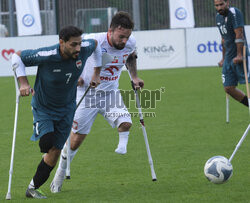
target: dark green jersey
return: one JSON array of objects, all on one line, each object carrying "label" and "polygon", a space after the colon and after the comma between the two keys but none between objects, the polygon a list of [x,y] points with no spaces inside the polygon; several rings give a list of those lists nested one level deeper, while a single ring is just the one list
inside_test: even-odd
[{"label": "dark green jersey", "polygon": [[[235,34],[234,29],[241,27],[244,29],[244,21],[243,16],[240,10],[236,8],[232,7],[228,9],[230,10],[226,16],[221,15],[218,13],[217,12],[216,18],[217,28],[218,26],[221,35],[224,40],[225,52],[225,58],[226,60],[230,60],[234,58],[237,54],[237,49],[235,41]],[[245,33],[245,29],[244,31],[244,36],[246,40]],[[247,44],[247,42],[245,39],[245,43]]]},{"label": "dark green jersey", "polygon": [[34,88],[35,94],[32,100],[32,105],[33,107],[54,115],[60,115],[65,114],[69,111],[74,110],[76,105],[76,93],[77,83],[78,79],[82,72],[84,66],[87,59],[92,53],[95,49],[95,40],[83,40],[82,43],[80,52],[77,59],[69,59],[65,60],[61,57],[59,49],[59,43],[53,46],[41,48],[34,50],[26,50],[21,52],[21,58],[25,66],[38,66],[37,74]]}]

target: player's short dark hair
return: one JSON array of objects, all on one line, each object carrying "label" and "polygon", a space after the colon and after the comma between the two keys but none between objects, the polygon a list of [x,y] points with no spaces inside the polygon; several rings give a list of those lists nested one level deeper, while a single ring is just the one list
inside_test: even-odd
[{"label": "player's short dark hair", "polygon": [[70,25],[68,26],[67,26],[61,29],[59,33],[59,39],[61,39],[65,41],[65,42],[69,40],[71,36],[72,37],[78,37],[82,35],[83,31],[80,29],[74,26]]},{"label": "player's short dark hair", "polygon": [[129,14],[129,13],[122,11],[117,12],[113,17],[110,25],[110,28],[114,30],[116,28],[120,26],[121,27],[127,29],[132,29],[132,31],[134,27],[134,23],[132,19]]}]

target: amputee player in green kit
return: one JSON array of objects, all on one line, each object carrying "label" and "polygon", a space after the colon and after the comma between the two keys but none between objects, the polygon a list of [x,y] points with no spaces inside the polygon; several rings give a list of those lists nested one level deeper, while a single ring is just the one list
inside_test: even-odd
[{"label": "amputee player in green kit", "polygon": [[[241,91],[238,89],[236,87],[238,83],[245,84],[245,79],[243,65],[243,48],[244,44],[247,45],[247,41],[245,33],[243,16],[240,10],[234,7],[229,7],[229,0],[214,0],[214,5],[217,11],[216,20],[217,26],[219,29],[222,38],[223,54],[223,59],[219,62],[219,66],[223,66],[222,73],[222,79],[224,87],[225,92],[232,96],[236,100],[247,106],[249,105],[247,96]],[[246,57],[246,62],[248,70],[250,66],[248,57]],[[249,56],[248,46],[246,46],[246,55]],[[249,70],[248,71],[248,79],[249,77]]]},{"label": "amputee player in green kit", "polygon": [[[21,96],[27,96],[32,92],[32,109],[34,120],[34,132],[30,140],[39,140],[39,144],[41,152],[46,153],[39,164],[37,170],[26,191],[26,197],[37,198],[41,199],[46,197],[39,189],[46,181],[57,162],[58,158],[70,132],[76,107],[76,91],[78,79],[81,74],[87,59],[92,53],[97,61],[94,65],[95,69],[91,82],[92,87],[96,87],[100,82],[101,53],[101,49],[96,40],[81,40],[82,31],[76,27],[72,26],[67,26],[60,31],[59,36],[59,43],[53,46],[41,48],[34,50],[28,50],[20,51],[13,55],[12,60],[12,66],[16,68],[16,73],[20,86],[20,92]],[[25,66],[38,66],[34,90],[31,89],[25,73]]]}]

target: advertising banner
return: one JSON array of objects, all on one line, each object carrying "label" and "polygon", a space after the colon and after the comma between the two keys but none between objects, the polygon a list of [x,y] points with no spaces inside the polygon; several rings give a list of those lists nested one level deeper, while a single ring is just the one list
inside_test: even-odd
[{"label": "advertising banner", "polygon": [[15,0],[16,9],[17,17],[18,32],[18,36],[33,35],[40,35],[42,32],[39,4],[38,0]]},{"label": "advertising banner", "polygon": [[[215,27],[209,27],[207,28],[196,28],[164,30],[144,31],[136,31],[132,33],[136,39],[137,43],[136,47],[138,56],[137,62],[138,69],[153,69],[168,68],[191,67],[216,66],[222,57],[221,37],[217,28]],[[13,53],[20,50],[30,49],[34,49],[46,46],[50,46],[54,44],[58,43],[58,35],[50,35],[46,36],[15,37],[5,38],[0,38],[1,47],[0,48],[0,76],[13,76],[10,60]],[[246,34],[248,38],[248,46],[250,50],[250,26],[245,26]],[[26,73],[29,75],[36,73],[36,68],[26,68]]]},{"label": "advertising banner", "polygon": [[[1,43],[0,52],[0,65],[1,63],[0,70],[0,76],[12,76],[13,72],[11,68],[11,58],[12,54],[20,50],[30,49],[34,49],[46,46],[49,46],[58,43],[58,36],[56,35],[51,35],[49,36],[43,36],[23,37],[4,38],[0,38],[0,45]],[[34,67],[27,67],[26,70],[27,75],[31,75],[36,73],[36,68]]]},{"label": "advertising banner", "polygon": [[169,4],[170,22],[170,28],[187,28],[194,27],[195,23],[194,18],[193,1],[191,0],[169,0]]},{"label": "advertising banner", "polygon": [[[222,59],[222,52],[221,37],[219,31],[217,27],[209,27],[205,28],[200,28],[186,29],[186,40],[187,66],[190,67],[211,66],[217,66],[219,61]],[[246,36],[248,41],[248,45],[250,49],[250,37],[250,26],[245,26]]]},{"label": "advertising banner", "polygon": [[187,53],[187,66],[191,67],[196,66],[217,66],[218,62],[221,60],[222,56],[222,50],[220,33],[216,27],[210,27],[208,28],[204,28],[186,29],[186,33]]},{"label": "advertising banner", "polygon": [[182,67],[186,67],[185,52],[185,38],[184,36],[185,32],[181,28],[177,30],[167,30],[145,31],[140,31],[132,33],[136,37],[137,46],[138,60],[137,58],[138,69],[171,68]]}]

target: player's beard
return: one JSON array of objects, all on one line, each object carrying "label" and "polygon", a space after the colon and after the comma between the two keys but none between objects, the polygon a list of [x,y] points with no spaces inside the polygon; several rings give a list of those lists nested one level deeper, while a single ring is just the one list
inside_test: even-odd
[{"label": "player's beard", "polygon": [[71,53],[66,47],[64,50],[64,53],[68,58],[75,59],[78,57],[79,52],[77,51]]},{"label": "player's beard", "polygon": [[228,8],[225,8],[223,11],[222,9],[218,11],[219,14],[225,16],[227,16],[228,12]]},{"label": "player's beard", "polygon": [[113,45],[116,49],[121,50],[126,46],[122,44],[123,45],[114,44]]},{"label": "player's beard", "polygon": [[113,39],[111,39],[113,47],[119,50],[122,50],[125,46],[127,44],[122,43],[120,44],[116,43]]}]

